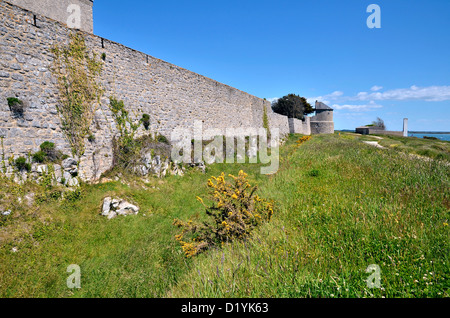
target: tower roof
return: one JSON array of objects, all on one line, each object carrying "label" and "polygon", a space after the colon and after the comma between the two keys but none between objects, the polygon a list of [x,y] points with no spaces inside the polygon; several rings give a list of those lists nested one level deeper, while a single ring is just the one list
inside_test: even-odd
[{"label": "tower roof", "polygon": [[316,110],[333,110],[332,108],[321,102],[316,101],[316,102],[315,106]]}]

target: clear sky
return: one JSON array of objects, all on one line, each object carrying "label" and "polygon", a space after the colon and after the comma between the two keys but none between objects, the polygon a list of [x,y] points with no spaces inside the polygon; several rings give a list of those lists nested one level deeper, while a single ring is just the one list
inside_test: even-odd
[{"label": "clear sky", "polygon": [[[350,129],[373,122],[377,117],[383,118],[389,130],[402,130],[403,118],[410,118],[410,130],[439,131],[450,131],[450,0],[201,0],[166,0],[162,1],[136,0],[94,0],[94,33],[98,35],[216,80],[262,98],[273,99],[292,93],[306,97],[312,102],[319,99],[335,109],[336,129]],[[366,12],[369,4],[376,4],[380,7],[381,28],[369,29],[366,21],[373,12]]]}]

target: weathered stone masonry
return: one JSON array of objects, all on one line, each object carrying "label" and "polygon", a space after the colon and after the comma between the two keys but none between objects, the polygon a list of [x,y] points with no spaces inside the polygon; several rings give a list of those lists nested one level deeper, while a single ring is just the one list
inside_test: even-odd
[{"label": "weathered stone masonry", "polygon": [[[114,120],[108,107],[109,97],[114,96],[124,101],[133,118],[138,119],[146,112],[151,118],[151,131],[160,133],[169,137],[174,128],[181,127],[192,128],[195,120],[202,120],[205,129],[214,128],[263,127],[263,106],[267,108],[270,126],[279,128],[282,135],[291,132],[310,134],[309,118],[303,122],[295,119],[291,125],[286,117],[273,113],[270,102],[261,99],[226,85],[92,34],[80,31],[86,39],[86,44],[100,56],[103,52],[106,56],[100,80],[105,91],[101,107],[96,114],[92,129],[96,138],[94,142],[86,142],[86,154],[81,158],[80,177],[85,180],[95,179],[112,166],[112,138],[117,132]],[[41,143],[45,141],[51,141],[66,154],[71,154],[70,147],[60,126],[60,121],[56,106],[58,102],[56,80],[49,69],[54,59],[50,49],[56,44],[68,44],[71,31],[66,25],[0,0],[0,137],[3,137],[3,151],[6,157],[17,156],[38,151]],[[16,97],[25,102],[26,108],[23,119],[13,118],[7,103],[7,97]],[[140,134],[145,133],[142,127]]]}]

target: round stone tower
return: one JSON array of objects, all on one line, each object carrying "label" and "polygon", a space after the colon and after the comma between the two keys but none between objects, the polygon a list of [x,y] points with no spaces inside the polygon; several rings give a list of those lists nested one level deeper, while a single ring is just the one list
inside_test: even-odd
[{"label": "round stone tower", "polygon": [[334,134],[334,128],[333,109],[321,102],[316,101],[315,109],[316,115],[311,118],[311,135],[318,134]]}]

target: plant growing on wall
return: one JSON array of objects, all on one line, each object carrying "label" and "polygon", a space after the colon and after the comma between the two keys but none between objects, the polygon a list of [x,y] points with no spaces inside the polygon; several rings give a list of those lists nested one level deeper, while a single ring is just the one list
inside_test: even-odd
[{"label": "plant growing on wall", "polygon": [[143,124],[145,129],[148,130],[149,130],[150,124],[150,116],[147,114],[143,114],[141,120]]},{"label": "plant growing on wall", "polygon": [[18,157],[14,162],[15,167],[21,172],[25,170],[25,171],[30,172],[31,170],[31,164],[27,162],[26,158],[24,157]]},{"label": "plant growing on wall", "polygon": [[38,163],[51,162],[55,163],[59,161],[63,158],[63,156],[62,152],[56,149],[54,143],[47,141],[46,141],[40,145],[40,151],[37,152],[32,155],[33,161]]},{"label": "plant growing on wall", "polygon": [[135,165],[135,162],[139,156],[140,148],[138,143],[134,138],[137,131],[142,121],[135,123],[133,121],[130,117],[128,112],[125,108],[123,100],[118,100],[113,95],[110,99],[109,107],[112,112],[115,121],[120,134],[118,137],[113,139],[114,161],[114,165],[118,165],[126,169]]},{"label": "plant growing on wall", "polygon": [[263,128],[265,128],[267,132],[267,137],[270,138],[271,136],[270,128],[269,125],[269,121],[267,112],[267,108],[264,104],[263,115]]},{"label": "plant growing on wall", "polygon": [[11,98],[7,98],[8,104],[9,107],[11,112],[12,112],[15,117],[22,117],[24,112],[24,105],[23,101],[19,100],[20,99],[13,97],[9,97]]},{"label": "plant growing on wall", "polygon": [[135,134],[140,126],[141,122],[135,123],[130,117],[128,112],[125,108],[123,100],[118,100],[115,96],[110,97],[110,102],[109,106],[115,120],[122,139],[134,139]]},{"label": "plant growing on wall", "polygon": [[52,52],[55,57],[54,63],[51,69],[53,73],[56,77],[59,91],[59,101],[57,109],[62,120],[62,125],[72,149],[73,154],[79,156],[83,155],[85,150],[85,137],[91,134],[90,129],[103,92],[101,85],[97,83],[97,78],[100,74],[102,69],[102,62],[98,60],[95,52],[89,52],[83,36],[79,33],[72,33],[70,36],[70,43],[66,46],[54,46]]}]

